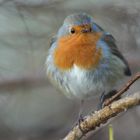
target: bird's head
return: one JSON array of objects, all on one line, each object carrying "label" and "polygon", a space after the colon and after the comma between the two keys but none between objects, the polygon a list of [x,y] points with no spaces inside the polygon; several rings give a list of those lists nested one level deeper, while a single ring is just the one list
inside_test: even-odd
[{"label": "bird's head", "polygon": [[102,56],[102,50],[96,47],[97,42],[100,38],[103,30],[93,22],[93,18],[90,16],[84,13],[79,13],[81,14],[74,14],[69,16],[65,19],[63,24],[59,30],[57,36],[57,42],[56,47],[54,53],[54,61],[57,67],[63,70],[67,70],[72,68],[74,64],[81,68],[86,69],[90,69],[96,67],[100,60]]}]

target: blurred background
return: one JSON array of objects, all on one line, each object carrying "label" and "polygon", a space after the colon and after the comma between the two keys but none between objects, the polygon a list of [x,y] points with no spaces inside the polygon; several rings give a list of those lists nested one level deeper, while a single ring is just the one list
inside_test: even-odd
[{"label": "blurred background", "polygon": [[[58,140],[63,138],[72,127],[77,119],[79,108],[79,103],[69,100],[50,84],[45,75],[45,67],[44,65],[51,37],[55,34],[67,15],[77,12],[86,12],[92,15],[97,23],[107,31],[113,34],[117,41],[117,45],[129,62],[133,74],[140,70],[140,0],[72,0],[0,0],[0,140]],[[119,139],[128,140],[138,140],[140,137],[140,107],[137,107],[126,112],[111,122],[114,130],[115,140]],[[106,126],[101,129],[88,135],[83,139],[90,140],[108,140],[108,126]],[[95,109],[98,103],[98,99],[86,102],[85,107],[85,114]],[[133,93],[140,90],[140,79],[131,87],[128,93]]]}]

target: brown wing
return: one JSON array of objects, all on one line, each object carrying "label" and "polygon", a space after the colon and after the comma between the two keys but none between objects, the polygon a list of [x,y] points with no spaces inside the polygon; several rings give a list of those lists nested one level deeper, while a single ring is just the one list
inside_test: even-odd
[{"label": "brown wing", "polygon": [[125,59],[121,53],[118,49],[115,43],[115,41],[114,37],[110,34],[105,34],[103,38],[103,39],[111,49],[113,55],[114,54],[115,55],[123,61],[126,66],[126,68],[124,70],[124,74],[128,76],[132,75],[131,74],[131,71],[129,67],[128,63]]}]

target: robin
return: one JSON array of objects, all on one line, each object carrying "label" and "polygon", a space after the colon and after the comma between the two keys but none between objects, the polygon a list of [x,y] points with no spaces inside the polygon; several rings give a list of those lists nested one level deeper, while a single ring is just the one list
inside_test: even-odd
[{"label": "robin", "polygon": [[103,30],[100,26],[96,24],[93,18],[89,15],[85,13],[77,13],[69,16],[65,19],[63,24],[58,31],[56,35],[52,40],[46,61],[46,68],[47,74],[52,83],[58,87],[68,98],[78,99],[82,101],[88,98],[94,97],[103,93],[101,104],[105,99],[105,98],[115,93],[116,91],[114,88],[118,81],[119,81],[126,76],[130,76],[131,72],[127,62],[121,53],[118,49],[114,38],[111,34]]}]

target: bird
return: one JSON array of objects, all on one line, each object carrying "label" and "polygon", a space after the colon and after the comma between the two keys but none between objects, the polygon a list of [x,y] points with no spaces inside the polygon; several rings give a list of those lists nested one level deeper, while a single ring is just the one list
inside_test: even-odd
[{"label": "bird", "polygon": [[128,63],[122,54],[119,50],[116,44],[116,41],[112,34],[106,31],[95,22],[93,17],[85,13],[76,13],[70,15],[66,17],[62,25],[59,29],[56,35],[52,38],[49,50],[47,56],[45,64],[46,68],[46,72],[48,77],[52,83],[54,85],[64,93],[68,98],[83,101],[87,99],[93,98],[99,95],[103,97],[102,102],[104,101],[107,96],[116,93],[116,89],[114,89],[117,83],[126,77],[131,75],[131,71],[129,67]]}]

